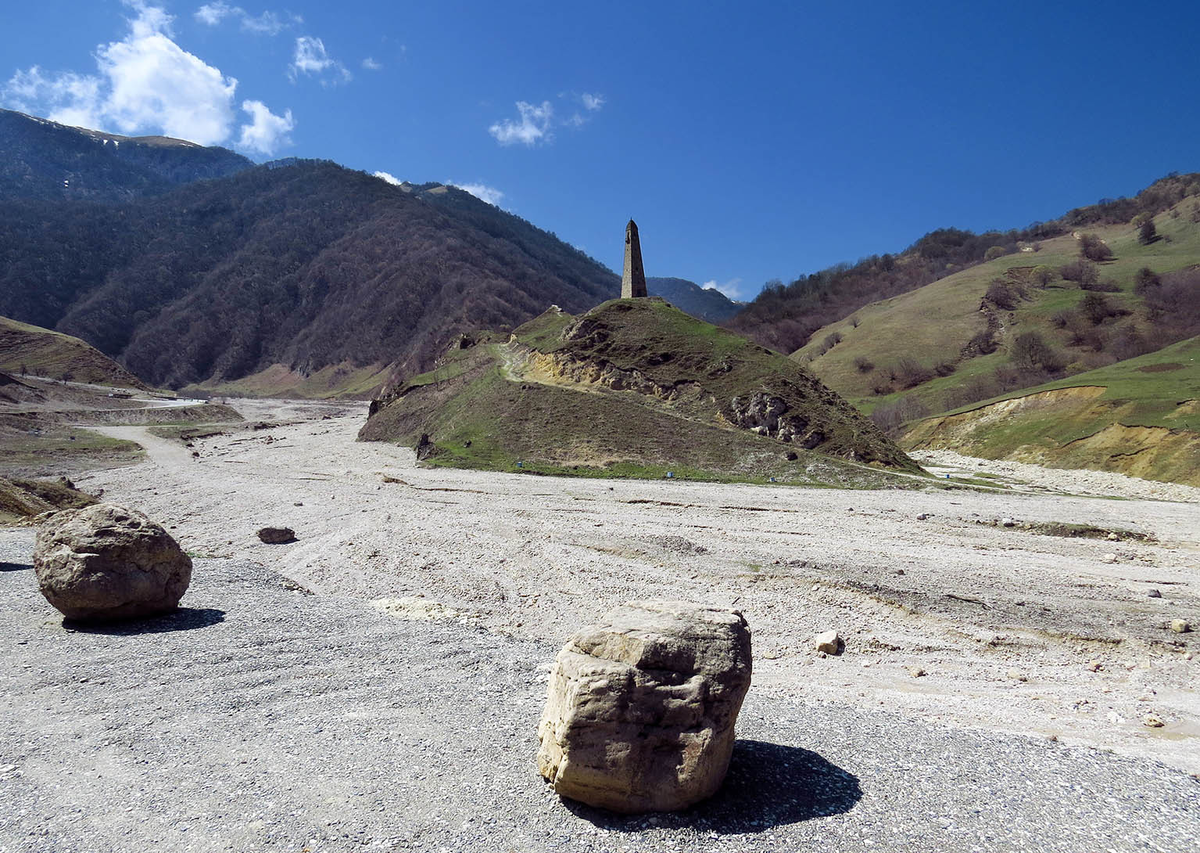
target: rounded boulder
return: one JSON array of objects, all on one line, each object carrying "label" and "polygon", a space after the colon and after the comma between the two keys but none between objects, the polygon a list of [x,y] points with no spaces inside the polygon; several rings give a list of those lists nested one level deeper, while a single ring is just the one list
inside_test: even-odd
[{"label": "rounded boulder", "polygon": [[174,610],[189,586],[193,563],[163,527],[139,512],[111,504],[102,503],[78,510],[55,513],[38,531],[33,563],[41,592],[49,602],[67,618],[85,621],[109,621],[150,616]]}]

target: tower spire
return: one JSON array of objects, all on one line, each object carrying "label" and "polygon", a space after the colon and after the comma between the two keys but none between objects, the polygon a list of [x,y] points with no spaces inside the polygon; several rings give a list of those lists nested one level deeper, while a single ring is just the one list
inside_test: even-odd
[{"label": "tower spire", "polygon": [[624,263],[621,294],[622,298],[646,297],[648,295],[641,253],[638,229],[635,223],[631,218],[626,228]]}]

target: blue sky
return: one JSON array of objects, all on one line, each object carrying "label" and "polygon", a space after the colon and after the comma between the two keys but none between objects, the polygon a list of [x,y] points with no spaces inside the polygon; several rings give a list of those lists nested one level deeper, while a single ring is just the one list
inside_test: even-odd
[{"label": "blue sky", "polygon": [[638,219],[647,275],[675,275],[749,298],[770,278],[785,280],[872,253],[900,250],[931,229],[950,225],[978,230],[1023,226],[1106,196],[1130,195],[1169,171],[1200,171],[1199,3],[1090,2],[600,3],[403,2],[231,0],[21,0],[0,12],[0,106],[129,135],[162,133],[233,148],[259,160],[283,156],[320,157],[403,180],[454,182],[545,228],[619,271],[625,220]]}]

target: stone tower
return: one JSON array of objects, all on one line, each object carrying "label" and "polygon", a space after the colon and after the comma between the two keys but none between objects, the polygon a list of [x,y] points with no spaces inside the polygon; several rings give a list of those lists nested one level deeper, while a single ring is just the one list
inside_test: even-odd
[{"label": "stone tower", "polygon": [[644,297],[648,295],[642,260],[638,230],[635,222],[631,219],[626,227],[624,264],[621,295],[622,298]]}]

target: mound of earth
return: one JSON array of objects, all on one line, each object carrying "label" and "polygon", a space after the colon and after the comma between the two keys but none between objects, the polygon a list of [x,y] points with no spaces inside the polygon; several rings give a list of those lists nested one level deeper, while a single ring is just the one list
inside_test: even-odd
[{"label": "mound of earth", "polygon": [[89,344],[78,338],[0,316],[0,370],[21,374],[31,374],[51,379],[72,381],[118,387],[146,390],[147,386],[133,374]]},{"label": "mound of earth", "polygon": [[0,524],[9,524],[22,521],[52,510],[81,508],[96,503],[96,498],[76,488],[72,482],[64,477],[53,480],[0,479]]},{"label": "mound of earth", "polygon": [[577,318],[554,307],[506,337],[492,332],[460,339],[433,370],[388,389],[374,403],[360,439],[421,444],[420,457],[436,464],[556,473],[774,480],[778,482],[852,482],[876,469],[917,473],[920,469],[870,421],[790,359],[681,312],[659,298],[611,300]]}]

